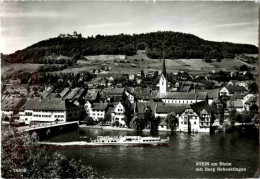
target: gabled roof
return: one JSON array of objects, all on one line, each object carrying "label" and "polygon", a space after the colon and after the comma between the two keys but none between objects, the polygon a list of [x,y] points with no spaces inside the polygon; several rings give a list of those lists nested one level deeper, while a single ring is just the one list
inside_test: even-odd
[{"label": "gabled roof", "polygon": [[241,100],[248,94],[246,91],[245,93],[239,94],[234,94],[234,95],[229,98],[234,101],[234,100],[241,99]]},{"label": "gabled roof", "polygon": [[209,99],[214,99],[218,98],[219,94],[219,89],[198,89],[200,90],[196,90],[196,92],[206,92],[208,96]]},{"label": "gabled roof", "polygon": [[85,99],[89,101],[95,101],[97,98],[99,93],[98,90],[92,89],[90,91],[89,89],[86,95],[85,94]]},{"label": "gabled roof", "polygon": [[77,99],[82,97],[82,95],[85,91],[85,89],[84,88],[80,88],[76,87],[78,88],[72,88],[74,89],[68,88],[64,88],[63,90],[60,94],[60,96],[64,99],[72,100]]},{"label": "gabled roof", "polygon": [[62,98],[69,92],[70,88],[64,88],[60,94],[60,95]]},{"label": "gabled roof", "polygon": [[207,102],[203,101],[196,103],[190,105],[190,106],[196,113],[196,114],[200,116],[200,115],[206,111],[209,115],[211,115],[211,111],[209,106]]},{"label": "gabled roof", "polygon": [[247,89],[245,87],[241,86],[225,86],[225,87],[228,91],[232,93],[232,92],[236,92],[247,91]]},{"label": "gabled roof", "polygon": [[150,100],[147,102],[138,102],[137,105],[137,110],[136,112],[140,114],[144,113],[144,109],[148,106],[150,107],[153,113],[155,113],[156,105],[164,104],[162,101],[158,100]]},{"label": "gabled roof", "polygon": [[63,110],[63,111],[67,109],[68,108],[73,108],[77,107],[77,106],[70,102],[61,98],[45,98],[43,99],[31,99],[27,100],[27,101],[24,105],[22,109],[27,110],[48,110],[52,111],[59,110]]},{"label": "gabled roof", "polygon": [[168,114],[171,113],[180,114],[186,109],[187,105],[188,104],[159,104],[158,106],[157,104],[156,113],[163,113],[166,114],[164,113]]},{"label": "gabled roof", "polygon": [[[26,101],[22,98],[4,98],[1,103],[1,109],[2,111],[7,110],[16,110],[19,105],[20,104],[25,102]],[[20,106],[21,108],[21,105]]]},{"label": "gabled roof", "polygon": [[123,88],[105,88],[104,90],[103,88],[103,93],[109,96],[114,95],[123,95],[125,89]]},{"label": "gabled roof", "polygon": [[92,109],[95,110],[106,110],[108,106],[108,104],[106,103],[94,103]]}]

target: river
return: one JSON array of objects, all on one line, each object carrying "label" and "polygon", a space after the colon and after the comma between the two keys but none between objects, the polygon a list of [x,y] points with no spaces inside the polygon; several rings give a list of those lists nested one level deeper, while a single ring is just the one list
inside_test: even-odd
[{"label": "river", "polygon": [[[96,169],[101,174],[105,177],[122,178],[178,178],[183,177],[187,178],[204,177],[209,178],[244,177],[248,178],[254,176],[258,168],[259,160],[259,150],[258,133],[239,132],[210,134],[206,133],[197,133],[193,134],[174,132],[176,133],[162,132],[155,135],[163,138],[170,137],[170,141],[169,146],[154,146],[132,147],[115,146],[113,147],[101,147],[73,146],[48,149],[54,151],[58,151],[63,154],[69,159],[74,158],[82,160],[84,164],[89,165]],[[80,136],[88,136],[94,139],[99,135],[136,135],[136,132],[126,131],[110,131],[99,129],[78,128],[80,129],[50,138],[44,141],[59,142],[81,141]],[[242,168],[246,168],[246,171],[239,172],[235,171],[216,171],[216,167],[208,167],[215,168],[215,171],[196,171],[196,162],[208,162],[212,163],[221,162],[226,162],[231,163],[231,167]],[[150,136],[149,132],[137,135],[146,136]]]}]

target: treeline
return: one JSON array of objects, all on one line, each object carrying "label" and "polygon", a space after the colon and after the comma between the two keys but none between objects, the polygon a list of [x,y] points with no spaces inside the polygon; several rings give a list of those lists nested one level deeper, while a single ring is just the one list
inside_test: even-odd
[{"label": "treeline", "polygon": [[194,35],[176,32],[167,31],[165,32],[155,32],[143,34],[139,34],[127,35],[123,34],[115,35],[98,35],[94,37],[93,36],[85,38],[60,38],[62,37],[53,38],[39,42],[22,50],[16,51],[15,53],[8,55],[5,59],[6,62],[13,63],[24,62],[37,63],[40,58],[53,54],[69,56],[78,59],[84,56],[89,55],[112,54],[116,54],[135,55],[138,50],[146,50],[147,57],[154,58],[162,58],[163,56],[166,58],[203,58],[209,56],[212,58],[233,58],[236,54],[247,53],[251,54],[254,53],[258,53],[258,49],[255,45],[241,44],[237,44],[225,42],[216,42],[204,40]]},{"label": "treeline", "polygon": [[47,72],[60,71],[67,68],[68,65],[43,65],[45,66],[41,66],[38,68],[38,72]]},{"label": "treeline", "polygon": [[71,86],[72,88],[77,87],[87,87],[87,82],[91,81],[97,75],[92,74],[88,72],[83,72],[81,73],[76,73],[78,74],[70,73],[39,73],[39,84],[43,85],[53,85],[56,90],[60,92],[60,91],[66,87]]}]

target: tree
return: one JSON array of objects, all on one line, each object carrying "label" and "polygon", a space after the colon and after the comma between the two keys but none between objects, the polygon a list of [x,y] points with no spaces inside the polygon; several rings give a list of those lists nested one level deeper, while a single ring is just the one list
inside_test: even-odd
[{"label": "tree", "polygon": [[130,123],[133,117],[134,113],[133,109],[131,105],[131,104],[127,98],[126,98],[122,101],[122,105],[123,105],[125,110],[124,111],[125,118],[124,119],[125,123],[128,128],[130,127]]},{"label": "tree", "polygon": [[119,121],[114,121],[112,124],[113,128],[114,126],[119,127],[120,124]]},{"label": "tree", "polygon": [[234,127],[234,122],[235,124],[237,112],[235,108],[234,108],[232,109],[231,110],[229,115],[230,123],[231,121],[231,126]]},{"label": "tree", "polygon": [[150,106],[146,106],[144,109],[144,118],[145,126],[147,129],[149,125],[152,130],[152,126],[151,126],[155,118],[155,116],[153,114]]},{"label": "tree", "polygon": [[84,121],[85,124],[88,125],[93,125],[94,123],[94,122],[93,118],[89,116],[85,116]]},{"label": "tree", "polygon": [[137,132],[142,131],[145,127],[145,123],[143,118],[139,116],[135,116],[132,120],[130,124],[131,128],[132,128]]},{"label": "tree", "polygon": [[37,143],[38,138],[35,132],[31,136],[27,133],[21,133],[15,128],[10,127],[6,127],[2,128],[2,132],[1,161],[1,170],[3,178],[96,178],[100,177],[96,171],[91,167],[84,166],[81,160],[77,161],[75,159],[67,160],[66,157],[59,153],[58,152],[52,153],[48,151]]},{"label": "tree", "polygon": [[171,131],[175,130],[178,125],[179,122],[177,117],[176,117],[175,113],[171,113],[167,115],[165,120],[167,124],[168,128],[172,129],[171,130]]},{"label": "tree", "polygon": [[258,93],[258,86],[256,82],[255,81],[253,82],[248,85],[249,92],[252,93]]}]

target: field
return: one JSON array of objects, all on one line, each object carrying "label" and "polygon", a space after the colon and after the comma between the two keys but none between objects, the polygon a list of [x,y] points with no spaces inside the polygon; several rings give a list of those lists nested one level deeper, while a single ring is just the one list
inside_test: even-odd
[{"label": "field", "polygon": [[[93,73],[93,70],[97,70],[103,67],[109,68],[109,71],[104,71],[98,74],[100,76],[117,76],[121,74],[135,74],[140,73],[143,69],[145,72],[161,70],[162,64],[162,59],[150,59],[146,56],[144,51],[138,51],[137,55],[132,56],[128,56],[124,59],[120,59],[115,56],[111,55],[107,56],[106,55],[96,56],[91,56],[77,61],[77,63],[73,66],[58,72],[56,71],[52,73],[76,73],[88,71]],[[238,67],[243,65],[247,65],[250,67],[254,67],[254,65],[251,65],[239,60],[233,59],[224,59],[220,62],[214,61],[210,63],[206,63],[201,59],[166,59],[166,64],[167,72],[174,73],[181,71],[186,71],[192,74],[208,73],[213,70],[217,71],[222,70],[234,70]],[[12,64],[2,67],[2,74],[7,73],[13,73],[20,70],[28,72],[33,72],[37,70],[40,64]]]},{"label": "field", "polygon": [[[125,59],[118,59],[104,58],[104,55],[99,57],[95,55],[95,59],[87,59],[89,60],[83,59],[78,61],[76,66],[64,70],[61,72],[71,72],[92,71],[95,69],[99,69],[103,66],[109,66],[110,70],[109,72],[104,72],[98,75],[103,76],[114,76],[114,74],[136,74],[141,72],[141,70],[146,71],[144,72],[161,70],[162,63],[162,59],[149,59],[143,51],[139,51],[137,55],[129,56]],[[182,70],[186,71],[192,74],[207,73],[213,70],[217,71],[222,70],[226,71],[227,70],[234,70],[240,66],[245,64],[252,68],[252,65],[246,63],[239,60],[233,59],[224,59],[220,62],[214,61],[210,63],[206,63],[201,59],[166,59],[166,67],[168,72],[175,73]]]},{"label": "field", "polygon": [[36,72],[38,69],[42,64],[21,64],[16,63],[14,64],[10,64],[6,65],[1,68],[2,74],[11,74],[19,71],[28,72],[33,73],[31,72]]}]

